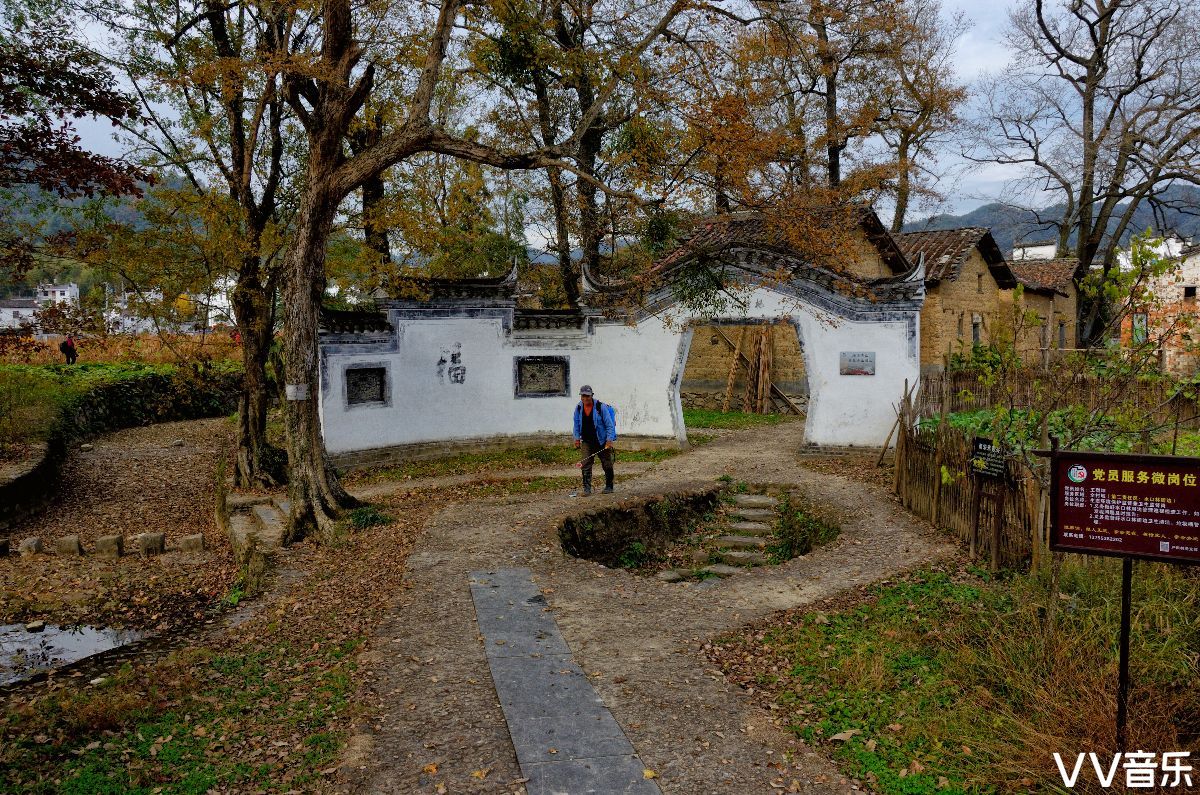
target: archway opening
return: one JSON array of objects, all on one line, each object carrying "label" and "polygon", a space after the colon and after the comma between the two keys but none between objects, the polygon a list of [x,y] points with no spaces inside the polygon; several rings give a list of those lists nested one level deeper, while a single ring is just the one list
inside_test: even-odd
[{"label": "archway opening", "polygon": [[785,318],[760,320],[707,320],[694,325],[679,387],[679,395],[685,425],[689,432],[722,427],[744,427],[805,418],[809,399],[809,382],[803,343],[796,324]]}]

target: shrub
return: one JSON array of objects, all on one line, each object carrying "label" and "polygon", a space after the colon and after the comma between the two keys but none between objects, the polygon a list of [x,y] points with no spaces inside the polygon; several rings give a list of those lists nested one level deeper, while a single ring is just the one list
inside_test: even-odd
[{"label": "shrub", "polygon": [[838,526],[817,516],[811,507],[792,495],[786,493],[781,496],[778,509],[780,517],[776,534],[776,543],[770,547],[770,553],[777,561],[782,562],[798,556],[807,554],[815,548],[828,543],[837,537],[840,531]]},{"label": "shrub", "polygon": [[358,530],[362,530],[374,526],[386,524],[392,521],[391,517],[381,512],[374,506],[370,505],[365,505],[354,509],[349,513],[348,520],[351,526]]},{"label": "shrub", "polygon": [[101,364],[35,366],[21,365],[0,365],[0,446],[10,450],[59,435],[65,441],[122,428],[158,422],[228,414],[235,410],[241,382],[241,367],[234,361],[185,365]]}]

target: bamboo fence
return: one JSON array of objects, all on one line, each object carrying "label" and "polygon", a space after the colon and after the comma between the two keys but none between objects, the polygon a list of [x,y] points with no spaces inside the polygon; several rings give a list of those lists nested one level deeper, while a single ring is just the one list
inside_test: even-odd
[{"label": "bamboo fence", "polygon": [[1010,457],[1007,461],[1007,478],[1002,481],[988,481],[969,474],[973,438],[943,422],[935,429],[923,430],[919,428],[917,405],[922,403],[919,393],[916,398],[905,398],[899,409],[899,428],[895,456],[894,489],[903,506],[940,528],[953,532],[975,557],[990,561],[992,568],[1023,568],[1031,563],[1036,566],[1045,550],[1046,495],[1036,474],[1020,459]]}]

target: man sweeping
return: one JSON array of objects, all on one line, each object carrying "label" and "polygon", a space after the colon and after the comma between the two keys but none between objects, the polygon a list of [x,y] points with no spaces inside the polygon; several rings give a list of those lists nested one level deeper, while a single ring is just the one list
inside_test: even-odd
[{"label": "man sweeping", "polygon": [[581,450],[581,462],[584,496],[592,494],[592,474],[593,458],[599,457],[604,471],[605,479],[604,493],[612,493],[614,489],[613,446],[616,439],[615,414],[611,407],[595,400],[592,388],[586,384],[580,388],[581,399],[574,412],[574,446]]}]

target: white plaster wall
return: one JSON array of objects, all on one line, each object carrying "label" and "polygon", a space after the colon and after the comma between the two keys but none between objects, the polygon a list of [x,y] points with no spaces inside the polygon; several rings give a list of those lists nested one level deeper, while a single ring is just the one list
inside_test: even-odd
[{"label": "white plaster wall", "polygon": [[[590,336],[579,332],[506,333],[498,318],[458,318],[398,320],[398,352],[327,353],[321,394],[324,435],[329,452],[338,453],[423,442],[542,433],[561,433],[568,440],[579,386],[590,383],[599,399],[616,407],[618,434],[686,439],[677,388],[691,335],[682,317],[668,324],[655,316],[644,319],[637,326],[598,324]],[[790,318],[798,327],[805,353],[811,395],[807,425],[808,441],[824,445],[881,445],[895,417],[892,407],[902,396],[904,380],[918,378],[917,339],[910,339],[907,319],[857,323],[836,317],[762,287],[751,294],[746,310],[720,319],[733,320]],[[514,397],[514,358],[518,356],[569,356],[571,397]],[[373,363],[389,366],[391,405],[345,407],[345,367]],[[875,351],[876,376],[839,376],[840,351]],[[450,359],[456,351],[465,370],[464,383],[453,383],[446,368],[439,374],[438,359]]]}]

